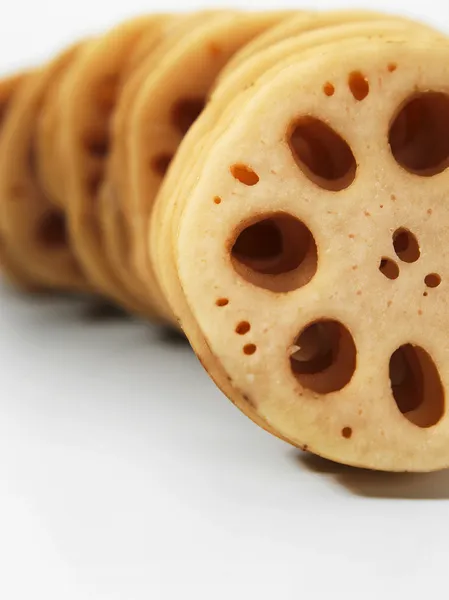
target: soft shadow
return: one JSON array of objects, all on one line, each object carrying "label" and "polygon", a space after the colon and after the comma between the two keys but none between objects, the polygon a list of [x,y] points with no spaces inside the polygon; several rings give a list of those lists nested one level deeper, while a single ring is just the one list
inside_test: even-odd
[{"label": "soft shadow", "polygon": [[157,326],[156,335],[158,341],[164,344],[171,346],[178,346],[182,347],[189,346],[189,343],[184,333],[169,326],[162,326]]},{"label": "soft shadow", "polygon": [[343,486],[352,493],[359,496],[383,499],[415,499],[424,500],[449,499],[449,470],[430,473],[389,473],[356,468],[334,462],[308,452],[295,453],[296,460],[304,467],[310,471],[330,477],[338,484]]},{"label": "soft shadow", "polygon": [[132,318],[127,312],[117,305],[104,301],[94,301],[84,308],[82,313],[82,317],[86,322],[91,323],[118,321],[129,320]]}]

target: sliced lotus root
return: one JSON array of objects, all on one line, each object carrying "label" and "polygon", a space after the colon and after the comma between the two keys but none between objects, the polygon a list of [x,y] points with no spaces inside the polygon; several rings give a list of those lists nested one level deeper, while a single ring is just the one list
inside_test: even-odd
[{"label": "sliced lotus root", "polygon": [[[356,40],[324,48],[267,73],[245,96],[230,120],[217,124],[220,134],[196,166],[197,181],[188,190],[175,247],[179,277],[185,299],[180,298],[182,326],[209,371],[213,371],[220,386],[242,410],[281,437],[329,458],[354,465],[389,470],[432,470],[449,465],[449,422],[444,408],[449,369],[444,337],[449,313],[444,293],[448,210],[444,195],[449,183],[448,105],[449,101],[449,46],[446,42],[386,39]],[[389,263],[397,266],[397,276],[389,277]],[[335,93],[326,94],[330,82]]]},{"label": "sliced lotus root", "polygon": [[[0,269],[2,273],[10,282],[24,290],[33,291],[39,287],[33,280],[32,276],[17,264],[12,253],[7,246],[2,234],[2,225],[0,220]],[[6,121],[9,108],[12,102],[14,96],[18,91],[20,87],[26,79],[26,75],[17,75],[0,81],[0,138],[1,138],[3,127]],[[0,196],[0,203],[3,201]]]},{"label": "sliced lotus root", "polygon": [[[174,45],[170,39],[166,42],[169,46],[158,67],[144,79],[127,127],[122,129],[122,140],[121,147],[128,150],[130,158],[128,162],[132,184],[131,194],[120,194],[127,198],[132,220],[131,235],[122,230],[121,238],[131,238],[132,257],[137,271],[136,284],[143,287],[141,281],[145,282],[144,294],[148,297],[148,289],[158,312],[164,311],[165,301],[158,293],[147,251],[147,224],[155,197],[169,163],[186,133],[203,108],[204,101],[219,72],[229,59],[240,47],[272,25],[287,17],[285,12],[252,14],[238,13],[213,15],[194,28],[190,28]],[[116,252],[117,266],[121,268],[124,277],[130,275],[130,261],[127,255]],[[114,240],[110,250],[127,248]],[[125,219],[117,219],[115,223],[125,225]],[[165,312],[164,316],[171,319],[171,313]],[[183,77],[187,71],[190,77]]]},{"label": "sliced lotus root", "polygon": [[105,174],[97,199],[102,228],[102,239],[105,251],[115,276],[123,288],[140,300],[147,308],[147,312],[154,311],[151,316],[162,318],[162,311],[156,309],[155,303],[149,298],[148,289],[143,287],[133,271],[132,259],[132,244],[128,233],[133,230],[129,223],[135,219],[135,212],[132,211],[131,192],[129,185],[129,150],[127,142],[127,134],[129,127],[129,119],[135,99],[145,81],[164,61],[166,56],[179,41],[197,27],[212,19],[214,14],[199,12],[171,20],[164,29],[157,45],[151,53],[146,40],[137,46],[128,67],[128,76],[124,79],[111,124],[109,152]]},{"label": "sliced lotus root", "polygon": [[[356,35],[371,36],[382,34],[387,35],[407,32],[411,29],[416,29],[420,34],[435,35],[433,31],[417,23],[395,19],[391,20],[369,18],[367,21],[354,22],[323,27],[319,27],[320,21],[307,15],[303,18],[295,18],[296,36],[292,26],[282,24],[256,39],[254,43],[263,38],[272,39],[271,31],[287,28],[290,37],[253,54],[225,78],[220,78],[220,84],[215,90],[204,116],[195,123],[176,156],[173,167],[165,180],[158,198],[151,222],[150,245],[150,252],[158,277],[158,281],[171,305],[171,295],[177,295],[176,276],[173,272],[175,261],[159,258],[167,254],[166,237],[177,236],[178,219],[184,203],[176,201],[180,195],[174,192],[176,186],[184,190],[189,179],[197,175],[191,167],[191,161],[200,154],[224,109],[229,109],[236,97],[246,89],[251,87],[258,78],[283,60],[288,61],[293,53],[305,52],[317,46],[334,41],[348,39]],[[324,22],[335,21],[334,13],[328,15],[324,13]],[[332,93],[330,83],[326,93]],[[360,19],[364,18],[367,13],[361,13]],[[222,201],[217,197],[215,203]],[[184,195],[184,199],[188,200],[188,195]],[[354,20],[356,13],[351,13]]]},{"label": "sliced lotus root", "polygon": [[13,99],[2,134],[0,150],[0,214],[5,242],[15,262],[22,270],[31,274],[34,280],[44,287],[66,290],[81,291],[91,290],[91,286],[82,272],[70,246],[67,234],[65,216],[63,212],[52,204],[43,192],[37,172],[35,147],[37,118],[48,87],[76,57],[81,46],[75,46],[56,59],[47,67],[29,76]]},{"label": "sliced lotus root", "polygon": [[151,40],[155,47],[163,33],[165,18],[157,16],[139,19],[120,26],[90,45],[77,62],[65,82],[60,95],[62,104],[60,141],[64,160],[67,201],[71,238],[85,270],[101,291],[133,312],[146,313],[146,305],[134,297],[131,291],[124,289],[111,267],[105,250],[98,201],[109,156],[111,121],[119,91],[130,64],[135,58],[133,52],[145,38],[149,49]]},{"label": "sliced lotus root", "polygon": [[297,37],[299,34],[334,25],[356,23],[374,20],[387,20],[406,21],[405,17],[401,17],[373,11],[363,10],[337,10],[333,11],[318,11],[299,13],[284,21],[277,26],[272,28],[245,46],[228,64],[222,73],[218,83],[230,73],[240,66],[246,61],[256,56],[262,51],[271,46],[292,37]]}]

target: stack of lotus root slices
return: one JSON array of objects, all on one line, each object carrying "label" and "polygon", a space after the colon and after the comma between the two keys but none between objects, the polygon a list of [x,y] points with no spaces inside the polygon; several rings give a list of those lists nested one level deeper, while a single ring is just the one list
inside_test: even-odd
[{"label": "stack of lotus root slices", "polygon": [[449,42],[442,33],[404,18],[365,12],[260,12],[218,11],[179,15],[154,15],[127,22],[101,37],[83,40],[44,66],[0,82],[0,250],[3,275],[27,291],[54,290],[94,294],[116,302],[132,313],[181,328],[210,376],[239,409],[267,431],[303,449],[351,465],[391,471],[431,471],[449,466],[449,305],[445,289],[449,282]]}]

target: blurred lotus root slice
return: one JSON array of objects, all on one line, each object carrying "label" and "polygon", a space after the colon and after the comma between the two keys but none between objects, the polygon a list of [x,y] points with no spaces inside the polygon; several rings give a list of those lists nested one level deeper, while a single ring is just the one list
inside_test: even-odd
[{"label": "blurred lotus root slice", "polygon": [[215,381],[244,412],[268,430],[298,446],[337,461],[362,467],[395,471],[429,471],[449,466],[449,419],[446,413],[446,394],[449,387],[449,357],[446,332],[449,328],[449,309],[445,287],[449,272],[449,206],[446,200],[449,183],[449,42],[406,36],[402,38],[367,38],[335,43],[289,59],[260,77],[215,127],[215,137],[193,166],[177,234],[172,240],[180,285],[179,306],[172,302],[187,336]]},{"label": "blurred lotus root slice", "polygon": [[37,121],[48,90],[51,83],[61,76],[77,57],[82,48],[82,44],[78,44],[57,57],[49,64],[29,75],[13,98],[1,136],[0,155],[0,214],[5,242],[16,264],[21,266],[22,270],[30,273],[34,280],[44,288],[68,291],[88,291],[92,289],[80,267],[72,248],[67,233],[65,213],[59,207],[54,206],[43,191],[37,168],[38,156],[36,150]]},{"label": "blurred lotus root slice", "polygon": [[[11,251],[7,246],[6,241],[2,235],[2,226],[0,220],[0,269],[3,275],[12,283],[23,290],[30,291],[39,289],[39,285],[33,281],[33,277],[17,264]],[[22,74],[9,77],[0,81],[0,139],[2,134],[2,130],[7,118],[8,111],[11,105],[13,97],[26,79],[26,75]],[[0,203],[3,201],[0,196]]]}]

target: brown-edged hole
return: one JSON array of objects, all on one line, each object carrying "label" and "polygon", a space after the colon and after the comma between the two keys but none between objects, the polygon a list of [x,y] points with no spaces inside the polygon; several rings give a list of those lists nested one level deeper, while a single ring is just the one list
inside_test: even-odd
[{"label": "brown-edged hole", "polygon": [[243,349],[244,354],[247,355],[252,355],[256,352],[257,348],[255,344],[246,344]]},{"label": "brown-edged hole", "polygon": [[204,98],[185,98],[177,101],[172,108],[172,122],[176,129],[184,136],[204,109],[205,103]]},{"label": "brown-edged hole", "polygon": [[351,92],[353,96],[357,101],[361,101],[367,97],[369,93],[369,83],[367,78],[359,71],[355,71],[349,74],[348,81],[348,85]]},{"label": "brown-edged hole", "polygon": [[243,322],[238,323],[235,330],[237,334],[242,335],[244,335],[249,332],[251,328],[250,323],[246,321],[241,321]]},{"label": "brown-edged hole", "polygon": [[315,274],[317,269],[317,248],[312,233],[304,223],[292,216],[285,213],[275,213],[255,221],[250,221],[241,228],[231,247],[231,255],[234,268],[244,279],[257,286],[277,292],[288,292],[303,286],[309,282]]},{"label": "brown-edged hole", "polygon": [[387,279],[394,280],[398,278],[400,273],[399,268],[395,261],[389,258],[383,257],[380,262],[379,266],[379,270]]},{"label": "brown-edged hole", "polygon": [[229,304],[229,300],[226,298],[220,298],[216,300],[216,305],[219,307],[223,307]]},{"label": "brown-edged hole", "polygon": [[153,170],[159,177],[164,177],[168,169],[173,158],[173,155],[166,153],[161,153],[154,158],[152,162],[152,166]]},{"label": "brown-edged hole", "polygon": [[109,149],[109,139],[107,133],[89,133],[84,140],[84,145],[87,151],[90,155],[100,159],[106,157],[108,153]]},{"label": "brown-edged hole", "polygon": [[439,286],[441,282],[441,277],[439,274],[435,273],[431,273],[427,275],[426,276],[424,280],[426,286],[430,288],[435,288]]},{"label": "brown-edged hole", "polygon": [[351,380],[356,368],[356,347],[352,336],[348,329],[341,323],[334,320],[324,319],[309,324],[294,341],[293,350],[290,357],[290,362],[293,373],[303,388],[308,389],[319,394],[326,394],[343,389]]},{"label": "brown-edged hole", "polygon": [[394,249],[398,257],[402,262],[412,263],[417,261],[420,256],[420,248],[416,236],[406,228],[398,228],[393,235],[393,243]]},{"label": "brown-edged hole", "polygon": [[341,432],[343,438],[344,437],[345,439],[349,439],[353,436],[352,435],[353,432],[351,427],[344,427]]},{"label": "brown-edged hole", "polygon": [[449,96],[443,93],[430,91],[417,94],[405,101],[398,111],[390,127],[389,136],[389,142],[393,156],[400,165],[409,172],[424,176],[436,175],[446,169],[449,164]]},{"label": "brown-edged hole", "polygon": [[328,82],[324,84],[323,89],[324,94],[329,97],[333,96],[335,92],[335,88],[333,84],[329,82]]},{"label": "brown-edged hole", "polygon": [[418,426],[423,428],[432,426],[439,422],[444,413],[445,397],[444,389],[437,368],[430,355],[422,347],[409,344],[400,346],[392,355],[389,364],[389,376],[393,396],[398,408],[408,420]]},{"label": "brown-edged hole", "polygon": [[355,177],[357,165],[353,154],[347,142],[334,130],[324,122],[314,117],[308,116],[296,120],[289,128],[287,139],[294,158],[299,167],[308,178],[320,187],[332,191],[340,191],[350,186]]},{"label": "brown-edged hole", "polygon": [[42,245],[50,249],[61,247],[67,243],[67,233],[65,216],[62,212],[54,210],[44,215],[39,225],[37,233],[37,238]]},{"label": "brown-edged hole", "polygon": [[255,171],[249,166],[244,164],[239,163],[231,166],[230,169],[231,173],[235,179],[247,186],[252,186],[256,185],[259,181],[259,177]]}]

